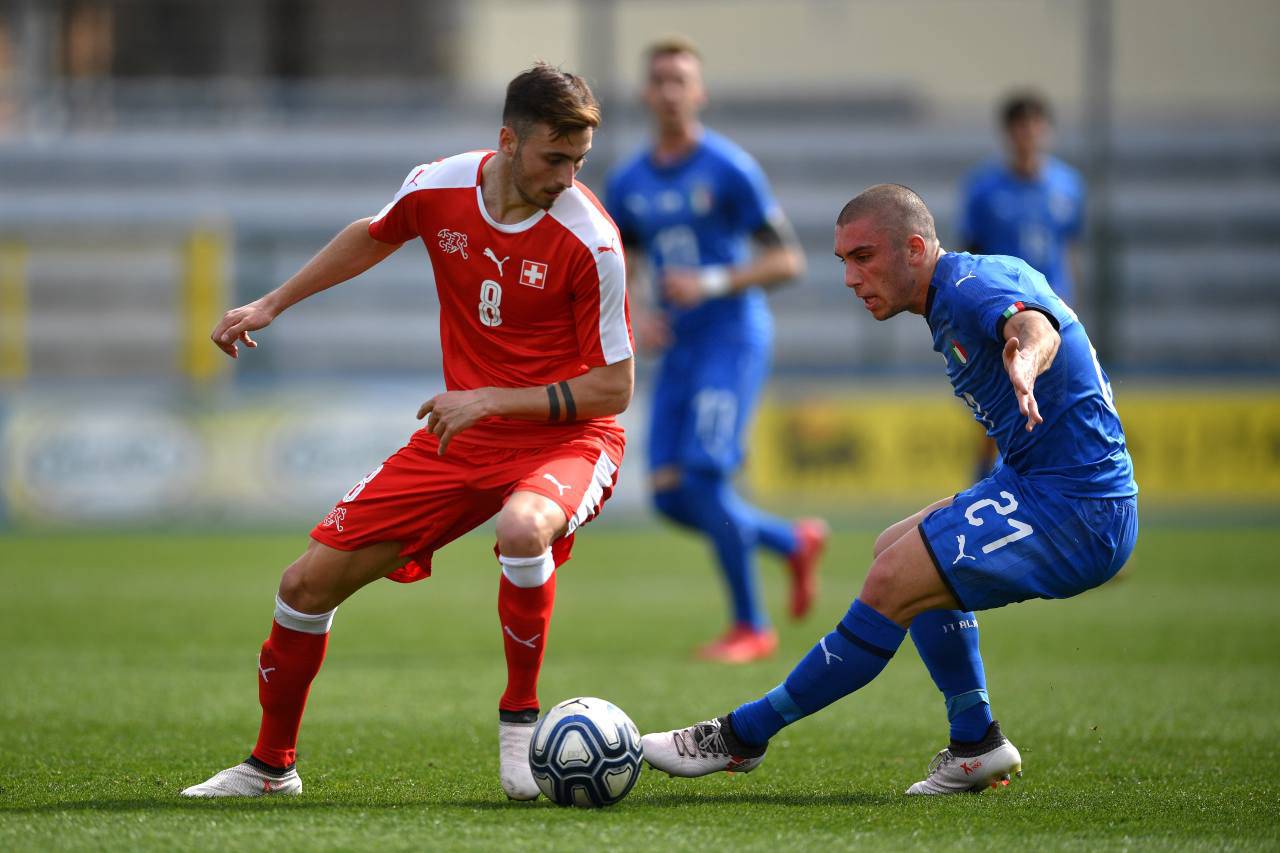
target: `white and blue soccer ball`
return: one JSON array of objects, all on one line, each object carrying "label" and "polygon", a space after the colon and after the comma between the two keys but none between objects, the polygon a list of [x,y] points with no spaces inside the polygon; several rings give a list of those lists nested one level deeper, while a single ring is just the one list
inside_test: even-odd
[{"label": "white and blue soccer ball", "polygon": [[599,698],[579,697],[559,703],[538,722],[531,739],[529,759],[532,773],[541,792],[556,804],[589,807],[612,805],[627,795],[640,775],[642,757],[640,735],[633,721],[615,705]]}]

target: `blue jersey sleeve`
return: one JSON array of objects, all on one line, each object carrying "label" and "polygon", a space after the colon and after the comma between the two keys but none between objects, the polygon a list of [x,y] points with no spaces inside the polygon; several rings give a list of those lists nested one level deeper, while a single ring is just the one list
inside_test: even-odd
[{"label": "blue jersey sleeve", "polygon": [[978,174],[970,173],[962,186],[957,225],[958,237],[961,248],[966,251],[971,251],[978,248],[978,226],[980,194],[978,187]]},{"label": "blue jersey sleeve", "polygon": [[1080,175],[1072,170],[1070,183],[1072,199],[1074,204],[1071,216],[1064,229],[1064,238],[1069,241],[1077,240],[1082,236],[1084,228],[1084,218],[1087,198],[1084,183]]},{"label": "blue jersey sleeve", "polygon": [[779,208],[763,171],[756,161],[743,152],[731,161],[728,171],[725,190],[730,206],[730,219],[734,229],[752,235],[779,214]]},{"label": "blue jersey sleeve", "polygon": [[1034,310],[1043,313],[1057,331],[1070,320],[1064,304],[1054,296],[1043,276],[1024,264],[1003,265],[988,257],[976,268],[977,280],[972,287],[956,286],[953,299],[959,309],[953,315],[960,325],[964,325],[971,334],[1003,344],[1005,323],[1021,311]]},{"label": "blue jersey sleeve", "polygon": [[639,233],[635,222],[624,202],[626,190],[626,181],[627,173],[625,169],[619,169],[611,174],[606,183],[604,203],[607,211],[617,227],[622,241],[624,245],[635,245],[639,243]]}]

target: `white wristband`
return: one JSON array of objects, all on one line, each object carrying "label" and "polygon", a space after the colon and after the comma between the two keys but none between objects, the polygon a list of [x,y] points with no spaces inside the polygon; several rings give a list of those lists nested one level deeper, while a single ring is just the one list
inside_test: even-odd
[{"label": "white wristband", "polygon": [[701,269],[699,275],[699,284],[703,297],[712,298],[723,296],[731,291],[730,268],[726,266],[710,266]]}]

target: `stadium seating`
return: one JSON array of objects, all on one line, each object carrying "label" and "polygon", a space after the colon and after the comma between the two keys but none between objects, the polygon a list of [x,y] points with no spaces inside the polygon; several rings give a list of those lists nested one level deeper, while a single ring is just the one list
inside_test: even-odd
[{"label": "stadium seating", "polygon": [[[198,115],[172,128],[144,131],[111,128],[0,140],[0,244],[25,247],[29,318],[26,328],[32,377],[171,373],[182,344],[181,289],[186,241],[192,232],[211,229],[226,237],[227,301],[250,299],[280,282],[348,220],[380,210],[412,164],[494,142],[493,115],[474,106],[379,115],[360,125],[345,124],[331,111],[291,117],[289,126],[265,120],[235,125]],[[1080,311],[1091,325],[1105,311],[1110,362],[1116,371],[1156,371],[1213,364],[1263,368],[1279,357],[1280,284],[1269,279],[1280,264],[1280,140],[1244,118],[1233,124],[1122,123],[1118,128],[1110,196],[1115,288],[1103,297],[1085,259]],[[856,190],[881,180],[908,183],[924,195],[938,216],[944,246],[952,243],[957,180],[971,165],[995,152],[990,127],[957,123],[904,102],[869,105],[851,100],[843,110],[840,103],[718,103],[708,120],[758,156],[799,231],[810,260],[806,283],[776,297],[780,371],[872,372],[934,366],[912,324],[877,324],[849,303],[830,249],[833,215]],[[410,371],[438,366],[433,295],[420,248],[395,255],[368,283],[333,291],[301,306],[272,335],[272,347],[239,367],[244,373]],[[642,118],[632,109],[611,112],[583,179],[596,186],[609,163],[643,138]],[[1081,138],[1067,126],[1058,145],[1064,158],[1086,167]]]}]

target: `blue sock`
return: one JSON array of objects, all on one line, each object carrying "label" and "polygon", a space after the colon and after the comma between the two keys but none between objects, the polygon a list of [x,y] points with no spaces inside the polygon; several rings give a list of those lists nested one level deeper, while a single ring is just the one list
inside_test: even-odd
[{"label": "blue sock", "polygon": [[655,505],[669,518],[701,532],[710,540],[731,598],[734,622],[762,629],[768,626],[769,620],[760,602],[754,553],[757,542],[757,531],[751,517],[743,511],[744,505],[736,498],[727,479],[719,473],[684,471],[680,487],[676,489],[655,493]]},{"label": "blue sock", "polygon": [[932,678],[945,697],[952,739],[958,741],[977,741],[983,738],[992,720],[983,664],[980,652],[978,624],[974,612],[952,610],[934,610],[916,615],[910,628],[911,637]]},{"label": "blue sock", "polygon": [[733,731],[747,744],[762,745],[785,726],[813,713],[868,684],[883,670],[906,635],[906,630],[856,598],[851,607],[832,632],[823,637],[789,674],[783,683],[758,700],[744,704],[730,714]]}]

